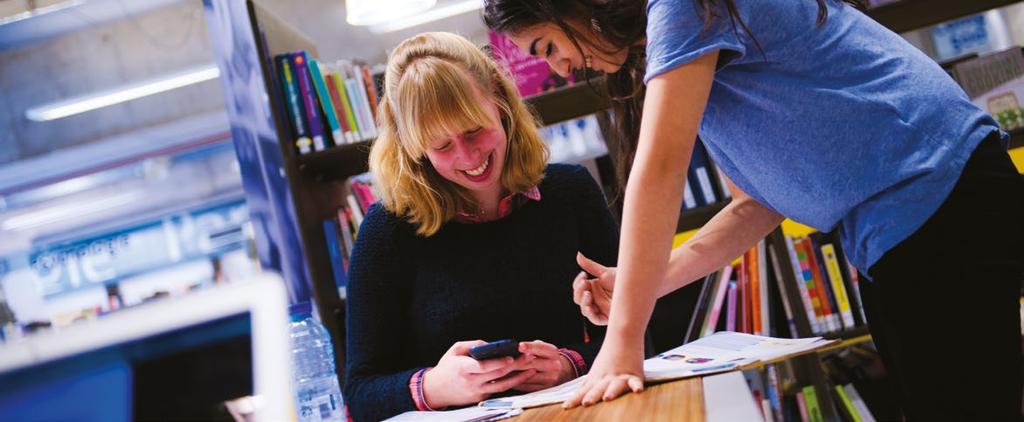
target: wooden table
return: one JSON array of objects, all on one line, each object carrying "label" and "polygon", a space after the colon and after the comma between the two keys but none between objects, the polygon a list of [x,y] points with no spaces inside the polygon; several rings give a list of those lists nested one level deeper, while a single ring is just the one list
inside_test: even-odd
[{"label": "wooden table", "polygon": [[670,382],[647,387],[644,391],[638,394],[630,393],[609,402],[602,402],[595,405],[564,410],[557,404],[528,409],[522,415],[509,420],[518,422],[535,421],[697,421],[705,421],[704,399],[701,378],[697,377]]}]

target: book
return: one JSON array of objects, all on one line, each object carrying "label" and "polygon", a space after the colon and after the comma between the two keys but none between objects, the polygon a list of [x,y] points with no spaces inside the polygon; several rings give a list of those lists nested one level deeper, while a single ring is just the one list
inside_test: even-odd
[{"label": "book", "polygon": [[326,120],[329,128],[332,142],[335,145],[340,145],[345,143],[343,134],[338,121],[335,107],[327,89],[324,78],[322,74],[320,63],[314,59],[308,59],[308,66],[311,79],[320,104],[322,113]]},{"label": "book", "polygon": [[778,372],[775,364],[769,364],[765,366],[766,389],[770,406],[771,413],[775,421],[782,422],[786,420],[783,416],[782,396]]},{"label": "book", "polygon": [[821,407],[818,400],[815,388],[813,385],[809,385],[802,388],[803,397],[807,412],[808,418],[811,422],[825,422]]},{"label": "book", "polygon": [[858,415],[863,422],[875,422],[876,420],[857,390],[852,383],[849,383],[841,387],[847,397],[851,402]]},{"label": "book", "polygon": [[312,141],[308,133],[305,117],[304,103],[300,98],[300,92],[297,79],[295,78],[290,58],[288,54],[275,55],[275,61],[281,80],[281,84],[284,94],[286,107],[290,125],[294,139],[294,143],[300,154],[308,154],[313,152]]},{"label": "book", "polygon": [[728,285],[727,292],[726,327],[726,331],[737,331],[737,326],[736,322],[737,316],[737,298],[738,294],[737,289],[737,280],[730,280]]},{"label": "book", "polygon": [[336,143],[345,143],[347,144],[356,142],[354,132],[345,114],[345,107],[347,107],[347,101],[342,101],[342,96],[338,89],[336,82],[330,70],[324,74],[324,82],[333,105],[334,105],[335,117],[338,122],[342,135],[343,140],[336,140]]},{"label": "book", "polygon": [[758,283],[758,288],[757,297],[760,301],[759,310],[760,329],[757,334],[770,337],[771,333],[772,322],[769,301],[770,297],[770,286],[767,275],[767,264],[765,239],[761,239],[757,244],[755,258],[757,263],[756,268]]},{"label": "book", "polygon": [[808,251],[808,255],[814,280],[819,292],[822,296],[823,312],[825,312],[830,321],[832,331],[840,331],[844,329],[834,291],[828,281],[823,258],[821,254],[820,246],[813,236],[804,237],[805,246]]},{"label": "book", "polygon": [[308,67],[308,59],[304,51],[291,53],[291,62],[293,66],[300,90],[300,96],[303,101],[309,135],[313,142],[313,147],[314,151],[323,151],[326,147],[324,139],[322,122],[320,112],[320,108],[316,96]]},{"label": "book", "polygon": [[718,282],[715,287],[715,291],[713,295],[712,303],[708,318],[701,332],[701,338],[713,333],[717,327],[730,284],[733,271],[733,267],[731,265],[723,268],[720,272]]},{"label": "book", "polygon": [[823,243],[820,247],[821,254],[824,259],[824,264],[827,271],[828,277],[837,302],[844,327],[851,328],[855,326],[852,309],[841,272],[834,245],[830,243]]},{"label": "book", "polygon": [[838,409],[845,419],[855,422],[863,422],[852,402],[841,385],[835,385],[834,389],[837,399]]},{"label": "book", "polygon": [[808,413],[805,399],[803,391],[799,391],[795,393],[795,397],[800,417],[802,422],[810,422],[810,418]]},{"label": "book", "polygon": [[687,180],[684,186],[683,204],[682,208],[684,211],[696,208],[697,204],[691,185],[690,180]]},{"label": "book", "polygon": [[804,303],[803,309],[807,316],[807,320],[812,333],[817,335],[824,332],[819,325],[819,320],[814,307],[805,281],[803,277],[803,272],[794,245],[793,239],[783,234],[779,231],[780,232],[776,237],[781,239],[786,249],[786,254],[790,260],[790,265],[793,272],[793,279],[792,283],[795,287],[800,296],[800,302]]},{"label": "book", "polygon": [[703,199],[705,205],[717,202],[719,201],[715,190],[710,167],[710,162],[702,145],[699,141],[694,144],[689,170],[690,178],[696,181],[697,190],[699,198]]},{"label": "book", "polygon": [[717,280],[716,274],[712,273],[705,277],[701,282],[701,290],[699,295],[684,336],[684,343],[690,342],[700,337],[700,331],[704,321],[704,317],[709,313],[712,291]]},{"label": "book", "polygon": [[343,255],[340,243],[338,226],[333,219],[329,218],[322,221],[322,226],[327,248],[336,287],[343,287],[347,285],[347,280],[346,273],[343,262]]},{"label": "book", "polygon": [[778,287],[780,300],[782,303],[787,325],[791,338],[798,338],[800,332],[797,327],[796,322],[797,314],[794,314],[794,303],[791,302],[794,297],[789,290],[783,278],[784,273],[781,268],[776,249],[769,247],[768,252],[772,266],[775,280]]},{"label": "book", "polygon": [[347,91],[343,77],[336,71],[330,72],[330,79],[335,86],[335,88],[338,93],[345,120],[349,129],[347,136],[352,143],[365,139],[360,131],[354,115],[351,98]]}]

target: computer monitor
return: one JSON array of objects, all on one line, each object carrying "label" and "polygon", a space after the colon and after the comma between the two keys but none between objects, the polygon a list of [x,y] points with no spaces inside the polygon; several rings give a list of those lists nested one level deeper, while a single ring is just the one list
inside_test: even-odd
[{"label": "computer monitor", "polygon": [[250,396],[255,420],[294,420],[291,380],[286,291],[280,276],[264,273],[254,279],[125,309],[103,317],[0,346],[0,420],[20,420],[125,421],[143,419],[174,420],[202,420],[231,419],[224,401]]}]

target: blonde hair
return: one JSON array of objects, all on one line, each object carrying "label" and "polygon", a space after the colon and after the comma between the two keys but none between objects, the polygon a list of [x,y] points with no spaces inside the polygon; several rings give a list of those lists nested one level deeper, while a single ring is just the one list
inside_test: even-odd
[{"label": "blonde hair", "polygon": [[484,104],[479,103],[472,84],[489,96],[498,108],[508,141],[500,183],[506,192],[520,192],[540,183],[548,157],[548,149],[537,131],[538,121],[520,97],[516,87],[493,60],[468,40],[458,35],[440,32],[427,32],[401,42],[389,56],[378,114],[379,134],[370,152],[369,167],[375,178],[377,192],[384,207],[395,214],[403,216],[417,227],[417,233],[423,236],[433,235],[460,210],[475,209],[476,204],[468,190],[443,178],[433,167],[426,156],[426,151],[432,141],[479,126],[494,124]]}]

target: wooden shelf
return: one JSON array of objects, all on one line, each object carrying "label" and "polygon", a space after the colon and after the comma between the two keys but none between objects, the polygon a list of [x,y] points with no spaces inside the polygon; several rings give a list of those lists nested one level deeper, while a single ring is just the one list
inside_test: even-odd
[{"label": "wooden shelf", "polygon": [[682,211],[677,225],[676,233],[679,233],[699,228],[706,224],[711,218],[728,205],[729,201],[725,201],[689,210]]},{"label": "wooden shelf", "polygon": [[532,105],[542,120],[542,124],[546,126],[568,120],[581,117],[608,109],[612,105],[605,89],[605,81],[603,77],[599,77],[586,81],[578,82],[572,85],[526,98],[524,100]]},{"label": "wooden shelf", "polygon": [[828,339],[838,339],[843,340],[861,337],[867,335],[871,335],[867,324],[849,329],[826,333],[821,336]]},{"label": "wooden shelf", "polygon": [[1024,128],[1018,128],[1009,132],[1011,138],[1009,142],[1009,148],[1017,148],[1024,147]]},{"label": "wooden shelf", "polygon": [[309,175],[321,181],[332,180],[341,180],[368,171],[368,159],[372,140],[367,140],[335,147],[310,154],[299,156],[299,168],[304,174]]},{"label": "wooden shelf", "polygon": [[867,14],[874,19],[897,33],[909,31],[940,23],[954,19],[1017,3],[1021,0],[904,0],[868,9]]}]

